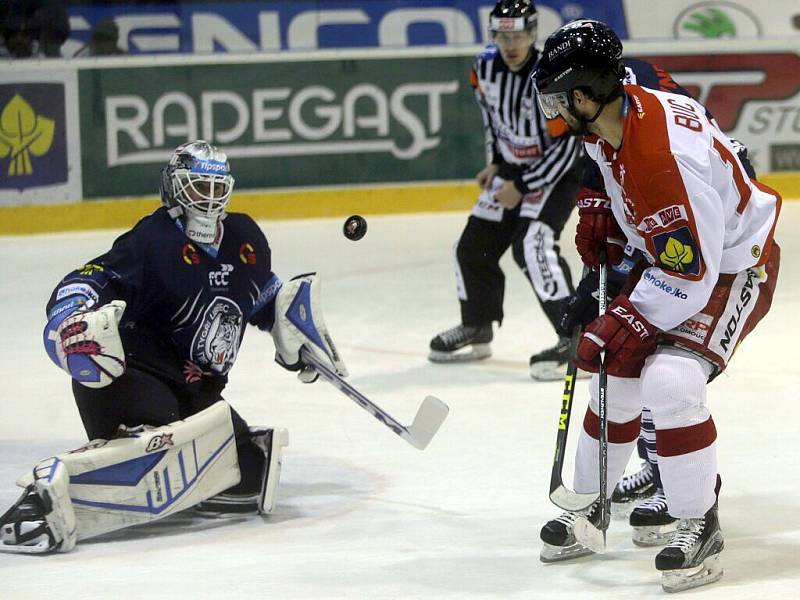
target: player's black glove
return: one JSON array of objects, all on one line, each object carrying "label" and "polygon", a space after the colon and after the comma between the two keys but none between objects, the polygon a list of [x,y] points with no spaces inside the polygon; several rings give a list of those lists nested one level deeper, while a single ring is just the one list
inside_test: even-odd
[{"label": "player's black glove", "polygon": [[[598,271],[589,271],[587,275],[582,279],[577,288],[566,304],[559,321],[556,331],[562,336],[567,337],[571,336],[574,329],[578,325],[582,330],[592,321],[598,317],[598,297],[599,275]],[[607,306],[620,293],[621,283],[610,276],[607,280]]]}]

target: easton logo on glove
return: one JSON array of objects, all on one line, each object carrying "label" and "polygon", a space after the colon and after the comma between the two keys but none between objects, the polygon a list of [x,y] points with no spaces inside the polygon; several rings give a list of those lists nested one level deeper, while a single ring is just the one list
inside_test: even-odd
[{"label": "easton logo on glove", "polygon": [[608,310],[609,312],[617,316],[617,318],[628,323],[628,328],[639,335],[640,339],[644,339],[650,335],[647,326],[634,314],[621,305],[618,305]]},{"label": "easton logo on glove", "polygon": [[606,197],[578,197],[577,204],[578,208],[588,209],[595,208],[611,210],[611,200]]},{"label": "easton logo on glove", "polygon": [[597,318],[588,325],[578,344],[576,362],[577,366],[591,372],[597,372],[597,358],[601,351],[606,351],[606,369],[608,374],[619,377],[639,377],[646,358],[655,351],[658,329],[647,321],[636,309],[626,295],[619,295],[604,315]]}]

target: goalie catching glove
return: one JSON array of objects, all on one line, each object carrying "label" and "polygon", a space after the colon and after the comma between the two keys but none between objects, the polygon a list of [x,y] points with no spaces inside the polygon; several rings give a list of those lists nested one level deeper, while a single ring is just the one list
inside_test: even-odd
[{"label": "goalie catching glove", "polygon": [[304,364],[299,351],[304,347],[327,365],[341,377],[347,377],[347,370],[336,349],[323,320],[320,297],[320,281],[315,272],[298,276],[283,285],[277,295],[275,303],[275,323],[271,331],[276,349],[276,362],[288,370],[299,371],[298,378],[304,383],[313,383],[318,377],[316,370]]},{"label": "goalie catching glove", "polygon": [[127,303],[118,299],[105,305],[95,308],[74,311],[65,318],[61,315],[51,318],[44,330],[45,346],[52,361],[68,373],[78,382],[88,387],[99,388],[107,386],[123,374],[126,368],[124,349],[119,335],[118,326]]}]

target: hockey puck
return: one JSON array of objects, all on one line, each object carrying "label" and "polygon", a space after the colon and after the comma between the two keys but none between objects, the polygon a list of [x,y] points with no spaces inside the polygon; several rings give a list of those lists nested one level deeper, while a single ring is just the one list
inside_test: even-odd
[{"label": "hockey puck", "polygon": [[361,215],[353,215],[348,217],[344,223],[343,232],[345,237],[352,241],[357,241],[363,238],[367,232],[367,222]]}]

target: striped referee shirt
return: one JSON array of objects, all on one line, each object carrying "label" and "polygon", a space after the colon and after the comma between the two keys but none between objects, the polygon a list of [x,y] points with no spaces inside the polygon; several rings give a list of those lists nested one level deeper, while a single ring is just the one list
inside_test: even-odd
[{"label": "striped referee shirt", "polygon": [[514,180],[516,187],[524,194],[542,190],[548,196],[550,190],[582,155],[582,144],[573,136],[569,135],[566,124],[559,120],[548,121],[540,111],[532,84],[531,73],[539,54],[534,48],[532,58],[517,72],[511,71],[503,60],[496,46],[491,45],[477,56],[471,74],[471,82],[482,113],[486,138],[487,158],[500,166],[499,173],[500,178]]}]

